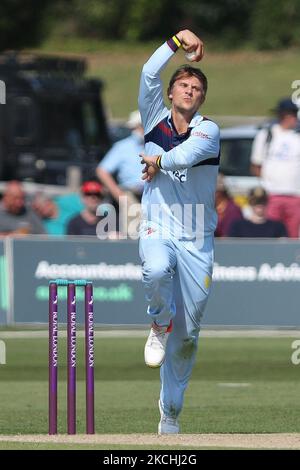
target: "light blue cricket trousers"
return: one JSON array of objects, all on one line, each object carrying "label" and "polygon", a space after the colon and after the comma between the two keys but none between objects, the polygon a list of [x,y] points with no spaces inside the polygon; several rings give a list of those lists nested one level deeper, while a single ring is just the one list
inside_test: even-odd
[{"label": "light blue cricket trousers", "polygon": [[189,249],[186,244],[175,239],[159,239],[141,234],[140,241],[140,256],[142,261],[143,283],[145,288],[148,305],[147,313],[157,324],[162,326],[169,325],[171,318],[173,322],[173,328],[168,339],[165,361],[160,369],[161,386],[160,399],[162,408],[165,415],[175,418],[179,415],[183,405],[184,393],[190,377],[195,360],[197,350],[201,319],[208,299],[212,274],[214,241],[213,236],[205,238],[203,247],[199,250],[195,249]]}]

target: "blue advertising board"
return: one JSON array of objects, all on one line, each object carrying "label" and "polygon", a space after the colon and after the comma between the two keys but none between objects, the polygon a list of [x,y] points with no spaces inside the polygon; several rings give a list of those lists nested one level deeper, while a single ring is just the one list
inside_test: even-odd
[{"label": "blue advertising board", "polygon": [[[13,272],[13,291],[10,316],[16,323],[46,323],[48,312],[48,281],[53,278],[86,279],[94,282],[95,320],[96,324],[115,325],[145,325],[149,324],[141,279],[141,269],[137,241],[100,241],[96,239],[45,239],[38,237],[21,239],[13,239],[11,249]],[[239,326],[250,327],[259,326],[300,327],[300,311],[299,306],[300,288],[300,241],[289,241],[228,240],[216,242],[215,264],[211,294],[203,320],[204,326]],[[66,290],[62,286],[59,291],[60,306],[60,322],[66,322]],[[77,296],[79,321],[83,322],[83,291],[79,291]]]},{"label": "blue advertising board", "polygon": [[[93,282],[94,289],[95,323],[104,324],[132,324],[147,323],[146,308],[143,289],[141,283],[141,270],[136,243],[125,241],[100,241],[96,239],[51,239],[14,239],[12,243],[14,289],[13,300],[14,321],[23,323],[34,322],[43,323],[48,321],[48,286],[51,279],[61,278],[68,279],[85,279]],[[66,323],[66,287],[59,287],[59,321]],[[77,293],[78,313],[78,321],[83,322],[84,291],[80,286]]]}]

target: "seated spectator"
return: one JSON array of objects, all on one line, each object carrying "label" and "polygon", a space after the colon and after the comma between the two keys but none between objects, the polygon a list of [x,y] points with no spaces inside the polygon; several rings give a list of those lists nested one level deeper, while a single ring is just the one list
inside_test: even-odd
[{"label": "seated spectator", "polygon": [[97,225],[102,218],[101,216],[97,216],[97,210],[102,201],[103,197],[103,188],[98,182],[94,181],[87,181],[82,185],[81,190],[83,201],[84,209],[80,213],[80,214],[72,218],[69,222],[67,226],[67,234],[69,235],[96,236],[96,231]]},{"label": "seated spectator", "polygon": [[219,174],[217,185],[215,200],[216,200],[216,209],[218,217],[218,221],[217,226],[215,233],[215,237],[224,237],[228,236],[229,229],[233,221],[242,219],[243,218],[241,210],[235,203],[229,194],[226,188],[224,183],[223,176]]},{"label": "seated spectator", "polygon": [[[116,203],[121,215],[121,228],[124,233],[127,233],[130,222],[140,217],[140,202],[143,190],[142,169],[139,156],[144,150],[144,132],[139,111],[134,111],[129,115],[129,119],[126,124],[132,131],[130,136],[115,143],[99,164],[96,173],[100,181],[112,197]],[[128,214],[129,208],[135,204],[136,215],[132,216]]]},{"label": "seated spectator", "polygon": [[79,214],[84,207],[79,194],[75,193],[68,194],[57,196],[52,199],[44,194],[37,194],[32,202],[32,206],[36,213],[41,217],[46,233],[50,235],[65,235],[66,233],[67,225],[70,219]]},{"label": "seated spectator", "polygon": [[16,181],[12,181],[7,184],[0,205],[0,235],[15,235],[38,234],[44,234],[45,232],[41,219],[38,216],[31,208],[26,206],[25,197],[25,193],[20,182]]},{"label": "seated spectator", "polygon": [[270,220],[266,218],[266,212],[268,201],[268,197],[266,191],[261,187],[256,187],[251,190],[249,194],[249,204],[252,210],[252,214],[249,220],[244,219],[233,222],[229,230],[229,237],[245,237],[250,238],[254,237],[263,238],[273,238],[286,237],[288,236],[286,228],[282,222]]}]

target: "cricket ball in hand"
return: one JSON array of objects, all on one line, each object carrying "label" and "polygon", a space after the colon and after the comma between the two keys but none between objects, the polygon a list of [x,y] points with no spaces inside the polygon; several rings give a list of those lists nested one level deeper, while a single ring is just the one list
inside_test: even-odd
[{"label": "cricket ball in hand", "polygon": [[185,53],[185,56],[188,61],[190,61],[194,60],[196,56],[196,52],[194,51],[190,52]]}]

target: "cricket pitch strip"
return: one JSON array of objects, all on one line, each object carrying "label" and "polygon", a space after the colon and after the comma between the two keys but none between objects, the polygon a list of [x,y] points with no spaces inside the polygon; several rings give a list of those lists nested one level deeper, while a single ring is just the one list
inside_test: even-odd
[{"label": "cricket pitch strip", "polygon": [[170,448],[177,446],[185,447],[188,449],[206,447],[256,449],[300,449],[300,433],[274,433],[272,434],[191,434],[169,435],[159,436],[155,434],[106,434],[84,435],[67,435],[63,434],[51,436],[45,435],[4,435],[0,436],[0,442],[29,443],[67,444],[108,445],[153,446],[170,446]]}]

